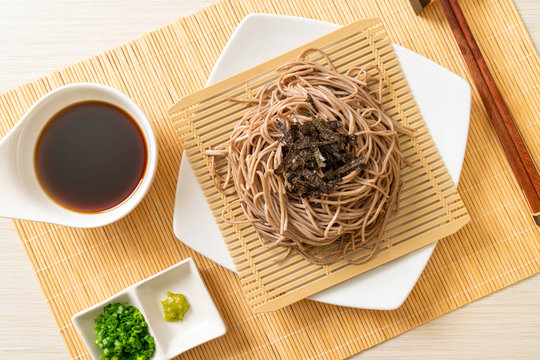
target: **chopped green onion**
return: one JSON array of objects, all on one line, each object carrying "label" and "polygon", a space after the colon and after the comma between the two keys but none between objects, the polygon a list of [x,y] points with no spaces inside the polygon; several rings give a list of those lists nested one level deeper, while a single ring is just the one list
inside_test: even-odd
[{"label": "chopped green onion", "polygon": [[98,316],[95,320],[95,332],[97,336],[96,343],[103,351],[100,360],[150,360],[155,351],[155,344],[154,339],[148,332],[148,325],[145,321],[144,317],[137,308],[127,304],[111,303],[104,308],[104,313]]}]

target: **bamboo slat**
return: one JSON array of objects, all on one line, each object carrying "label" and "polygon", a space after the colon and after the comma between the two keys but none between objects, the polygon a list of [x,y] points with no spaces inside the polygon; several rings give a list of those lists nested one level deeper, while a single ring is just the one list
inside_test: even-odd
[{"label": "bamboo slat", "polygon": [[[70,321],[73,314],[189,256],[194,258],[228,328],[227,335],[182,354],[185,359],[231,358],[276,359],[318,358],[342,359],[540,271],[540,232],[528,215],[527,205],[505,159],[478,95],[474,88],[469,136],[463,169],[458,189],[472,220],[459,231],[440,241],[417,284],[405,303],[395,311],[371,311],[340,307],[304,300],[274,312],[254,314],[244,296],[238,276],[194,252],[174,238],[171,225],[177,176],[182,150],[167,110],[180,99],[203,88],[212,67],[233,30],[245,15],[254,12],[275,13],[307,17],[346,25],[365,18],[380,17],[391,40],[435,61],[471,82],[462,58],[436,1],[418,16],[414,15],[408,0],[296,0],[222,0],[216,4],[121,46],[0,95],[0,129],[3,136],[39,97],[57,87],[79,81],[103,83],[123,91],[138,103],[153,124],[159,147],[160,159],[154,184],[146,198],[129,216],[114,224],[98,229],[72,229],[53,225],[16,221],[15,226],[70,354],[77,359],[91,359]],[[537,166],[540,161],[540,59],[511,0],[461,0],[465,16]]]}]

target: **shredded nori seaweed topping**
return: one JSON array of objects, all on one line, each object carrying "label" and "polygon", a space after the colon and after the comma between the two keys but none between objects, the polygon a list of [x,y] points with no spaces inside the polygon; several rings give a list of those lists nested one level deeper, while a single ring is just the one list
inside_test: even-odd
[{"label": "shredded nori seaweed topping", "polygon": [[[284,144],[282,161],[274,173],[284,177],[290,185],[288,191],[299,194],[303,197],[319,197],[324,194],[330,194],[337,186],[344,176],[355,170],[365,168],[365,158],[361,156],[354,156],[353,145],[356,141],[356,136],[341,133],[337,130],[343,126],[342,121],[326,121],[312,115],[312,121],[304,123],[291,123],[288,128],[283,122],[276,120],[283,134],[278,140]],[[309,95],[308,100],[316,111],[316,106]]]}]

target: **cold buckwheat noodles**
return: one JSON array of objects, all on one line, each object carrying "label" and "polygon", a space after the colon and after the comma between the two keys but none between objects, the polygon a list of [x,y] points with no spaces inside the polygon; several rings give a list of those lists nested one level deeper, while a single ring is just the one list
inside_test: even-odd
[{"label": "cold buckwheat noodles", "polygon": [[[381,108],[383,81],[377,66],[351,68],[344,74],[338,73],[327,55],[319,49],[307,49],[296,60],[278,68],[279,79],[262,87],[253,99],[231,99],[252,105],[235,126],[228,141],[220,147],[206,151],[211,159],[211,170],[218,186],[225,191],[234,189],[248,222],[253,224],[263,246],[287,248],[283,258],[296,250],[313,264],[325,265],[342,258],[355,265],[369,260],[379,246],[388,216],[397,209],[398,195],[401,187],[399,175],[404,160],[399,148],[398,133],[412,135],[412,131],[387,116]],[[326,60],[326,66],[306,60],[306,55],[319,51]],[[216,168],[216,156],[226,156],[227,166]]]}]

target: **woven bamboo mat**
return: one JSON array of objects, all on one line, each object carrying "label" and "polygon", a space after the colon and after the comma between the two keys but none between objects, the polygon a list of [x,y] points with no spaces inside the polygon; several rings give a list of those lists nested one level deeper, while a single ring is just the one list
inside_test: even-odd
[{"label": "woven bamboo mat", "polygon": [[[527,206],[501,150],[477,93],[473,91],[471,122],[466,154],[459,190],[472,220],[455,235],[440,242],[415,288],[403,306],[394,311],[367,311],[302,301],[276,312],[253,315],[244,299],[237,276],[195,253],[174,238],[171,226],[176,180],[182,149],[165,112],[178,99],[203,87],[216,59],[234,28],[248,12],[280,13],[313,18],[343,24],[367,17],[380,17],[393,41],[432,59],[469,80],[465,65],[437,2],[424,10],[422,17],[415,17],[406,0],[252,1],[228,0],[217,4],[122,46],[0,95],[0,133],[4,135],[39,97],[57,86],[79,81],[93,81],[115,87],[132,97],[148,115],[154,127],[159,145],[160,161],[155,181],[148,195],[138,208],[124,220],[102,228],[86,230],[16,221],[15,225],[67,347],[74,358],[90,359],[70,320],[73,314],[188,256],[193,256],[228,326],[228,335],[183,354],[185,358],[343,358],[367,348],[540,271],[540,233],[528,214]],[[511,0],[468,0],[461,3],[466,16],[538,166],[540,157],[540,61]]]}]

